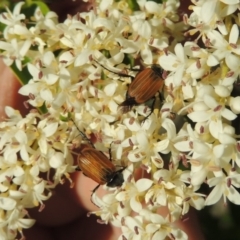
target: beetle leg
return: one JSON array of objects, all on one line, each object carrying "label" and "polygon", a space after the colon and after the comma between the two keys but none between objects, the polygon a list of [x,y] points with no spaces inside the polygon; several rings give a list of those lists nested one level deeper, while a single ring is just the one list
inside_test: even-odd
[{"label": "beetle leg", "polygon": [[111,142],[109,150],[109,160],[112,161],[112,151],[111,150],[112,142]]},{"label": "beetle leg", "polygon": [[145,120],[152,114],[154,110],[154,106],[156,99],[155,95],[153,98],[153,101],[151,105],[151,109],[149,114],[145,117],[144,118],[142,121],[143,124]]},{"label": "beetle leg", "polygon": [[78,166],[74,169],[77,171],[81,171],[80,167]]},{"label": "beetle leg", "polygon": [[131,97],[128,95],[128,91],[126,94],[126,98],[125,101],[124,101],[120,104],[119,105],[120,108],[122,113],[124,114],[128,112],[132,109],[133,106],[137,105],[135,98],[136,97]]},{"label": "beetle leg", "polygon": [[164,100],[164,98],[161,91],[157,92],[159,93],[159,97],[161,104],[161,106]]}]

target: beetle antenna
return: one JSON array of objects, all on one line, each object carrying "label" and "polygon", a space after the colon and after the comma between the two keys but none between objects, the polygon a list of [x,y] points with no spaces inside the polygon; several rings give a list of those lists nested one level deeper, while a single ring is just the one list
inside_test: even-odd
[{"label": "beetle antenna", "polygon": [[71,118],[72,121],[79,132],[83,139],[87,140],[93,148],[95,148],[93,144],[89,138],[81,131],[73,119]]},{"label": "beetle antenna", "polygon": [[94,61],[103,68],[108,71],[115,74],[119,75],[121,77],[128,77],[133,78],[133,76],[119,72],[115,72],[107,68],[100,63],[96,60],[93,58],[91,59]]}]

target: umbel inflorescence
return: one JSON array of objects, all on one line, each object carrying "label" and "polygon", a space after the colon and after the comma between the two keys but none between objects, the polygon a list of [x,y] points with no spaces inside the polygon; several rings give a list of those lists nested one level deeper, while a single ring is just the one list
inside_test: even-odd
[{"label": "umbel inflorescence", "polygon": [[[190,206],[199,210],[205,206],[214,204],[222,198],[240,205],[240,195],[236,189],[240,187],[240,144],[232,123],[240,111],[240,97],[230,96],[237,83],[240,72],[239,19],[236,12],[239,7],[239,0],[209,1],[192,1],[190,16],[180,16],[179,1],[172,0],[159,4],[152,1],[139,0],[136,9],[130,8],[127,1],[100,0],[95,3],[93,10],[70,16],[62,23],[58,23],[58,16],[50,11],[44,15],[38,7],[30,19],[20,12],[24,2],[17,3],[12,12],[8,9],[0,15],[0,21],[4,26],[0,43],[1,57],[7,65],[15,67],[18,71],[28,71],[29,79],[21,79],[24,84],[19,91],[20,94],[28,96],[29,100],[25,103],[37,108],[24,117],[16,110],[6,106],[7,120],[0,122],[0,212],[0,239],[14,239],[17,233],[32,226],[35,221],[28,216],[26,209],[38,206],[44,208],[44,203],[51,195],[51,190],[66,178],[71,182],[70,174],[77,168],[73,157],[82,142],[86,144],[86,140],[79,135],[79,128],[90,139],[94,139],[95,149],[105,152],[111,147],[113,165],[125,167],[123,173],[124,181],[121,187],[107,188],[109,192],[101,199],[94,193],[94,201],[100,208],[94,213],[105,223],[110,222],[122,229],[122,234],[119,239],[164,239],[168,236],[174,239],[187,239],[187,235],[173,224],[189,211]],[[125,100],[125,96],[132,79],[116,73],[126,73],[135,77],[137,73],[136,69],[149,67],[157,63],[166,73],[160,99],[157,94],[151,114],[151,103],[137,104],[130,111],[123,114],[119,106]],[[202,184],[207,184],[212,190],[207,197],[199,191]],[[156,211],[161,207],[166,207],[169,212],[167,216],[160,216]],[[134,174],[137,169],[143,173],[137,179]],[[55,172],[50,178],[50,170]]]}]

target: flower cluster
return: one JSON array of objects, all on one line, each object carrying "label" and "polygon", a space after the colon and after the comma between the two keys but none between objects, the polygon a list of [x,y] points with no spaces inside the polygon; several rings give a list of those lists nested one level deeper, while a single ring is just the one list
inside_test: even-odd
[{"label": "flower cluster", "polygon": [[[5,26],[0,43],[1,57],[8,66],[15,64],[19,71],[27,69],[31,77],[18,93],[29,97],[27,104],[37,108],[45,108],[48,113],[42,114],[34,110],[25,117],[7,106],[6,110],[8,120],[0,124],[0,173],[1,178],[0,185],[1,227],[0,238],[14,239],[18,231],[32,226],[34,220],[29,219],[25,209],[40,205],[51,196],[51,189],[66,178],[71,182],[70,175],[76,168],[71,151],[82,143],[77,141],[79,129],[88,136],[94,136],[96,149],[103,152],[111,146],[114,164],[125,167],[123,186],[116,188],[108,188],[109,192],[101,199],[95,193],[93,198],[100,209],[94,212],[105,223],[110,222],[122,229],[122,234],[119,239],[164,239],[168,237],[176,239],[187,239],[187,235],[175,226],[175,222],[188,212],[190,207],[200,210],[206,205],[216,204],[223,196],[225,204],[227,199],[236,204],[240,204],[240,195],[236,189],[240,187],[240,143],[232,123],[240,112],[240,98],[231,95],[240,73],[239,19],[235,13],[240,7],[239,0],[209,1],[192,1],[190,16],[185,15],[180,19],[178,0],[170,0],[161,4],[144,0],[137,1],[139,10],[134,12],[125,0],[98,0],[93,10],[68,17],[63,23],[59,23],[55,12],[48,12],[45,16],[38,7],[32,18],[28,19],[20,12],[24,2],[18,3],[12,13],[9,9],[0,15],[0,22]],[[153,113],[148,103],[135,106],[129,112],[122,114],[118,106],[124,101],[128,87],[132,80],[127,74],[135,78],[138,68],[151,66],[158,63],[168,74],[165,79],[161,97],[155,101]],[[199,190],[203,182],[213,189],[207,198]],[[156,213],[160,207],[167,207],[168,215],[163,217]],[[54,168],[54,176],[49,179],[49,172]],[[136,177],[136,171],[142,171],[141,176]],[[195,40],[186,42],[186,36]],[[124,78],[120,75],[127,72]]]}]

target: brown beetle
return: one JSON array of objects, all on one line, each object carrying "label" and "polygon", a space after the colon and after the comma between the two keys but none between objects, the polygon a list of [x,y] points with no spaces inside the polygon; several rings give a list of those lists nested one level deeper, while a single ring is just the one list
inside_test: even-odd
[{"label": "brown beetle", "polygon": [[78,156],[78,165],[83,174],[95,181],[99,184],[93,191],[94,193],[98,188],[99,186],[105,184],[109,187],[118,187],[122,185],[124,181],[122,171],[126,168],[122,168],[118,170],[117,171],[115,166],[107,156],[101,152],[90,146],[83,146],[81,151]]},{"label": "brown beetle", "polygon": [[81,132],[73,120],[72,120],[74,124],[80,133],[83,138],[89,142],[89,144],[82,144],[80,148],[80,153],[77,154],[78,168],[75,170],[79,170],[83,172],[83,174],[99,184],[93,189],[91,197],[91,201],[96,205],[92,200],[92,196],[94,192],[98,189],[100,185],[104,185],[105,184],[109,187],[119,187],[123,185],[124,180],[122,172],[127,167],[122,167],[117,170],[115,166],[111,160],[111,151],[109,150],[110,159],[102,152],[95,149],[93,144],[82,131]]},{"label": "brown beetle", "polygon": [[[156,93],[162,90],[164,83],[163,76],[162,78],[163,72],[162,68],[158,65],[152,65],[151,68],[146,68],[138,73],[129,86],[127,92],[125,101],[120,104],[122,108],[123,113],[130,111],[133,106],[136,105],[144,103],[151,99],[155,97]],[[155,98],[152,105],[152,109],[155,101]]]},{"label": "brown beetle", "polygon": [[155,96],[157,92],[161,92],[162,89],[164,84],[163,74],[164,72],[162,68],[157,64],[153,64],[150,68],[146,68],[142,70],[139,70],[138,74],[134,77],[127,74],[121,73],[117,73],[113,71],[108,69],[99,63],[95,60],[93,61],[95,61],[101,66],[105,69],[118,75],[124,77],[129,77],[133,78],[133,79],[128,88],[128,90],[126,94],[126,99],[118,106],[120,106],[123,113],[126,113],[131,110],[133,106],[138,105],[144,103],[153,98],[154,98],[151,108],[151,112],[150,113],[147,117],[152,113],[154,104],[155,102]]}]

